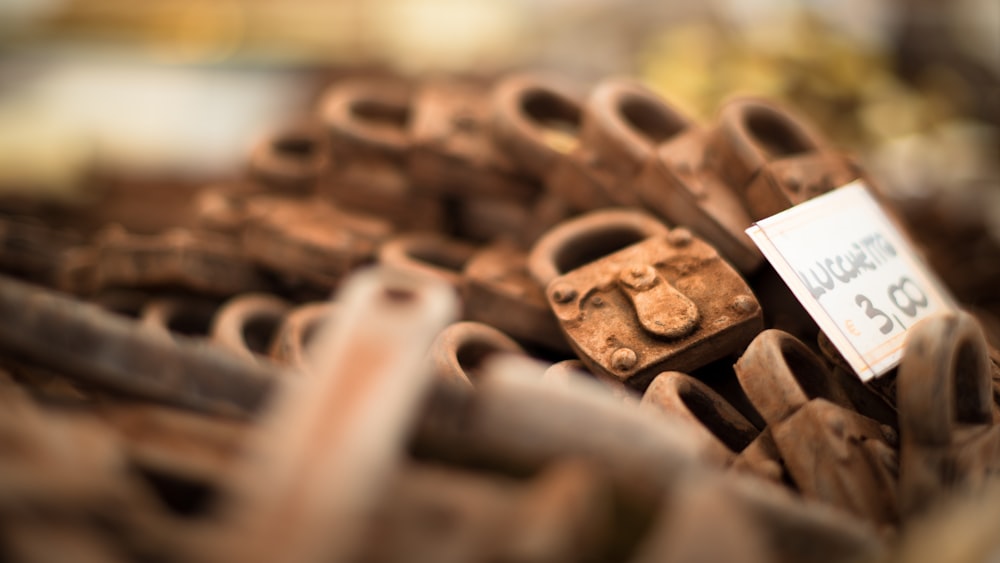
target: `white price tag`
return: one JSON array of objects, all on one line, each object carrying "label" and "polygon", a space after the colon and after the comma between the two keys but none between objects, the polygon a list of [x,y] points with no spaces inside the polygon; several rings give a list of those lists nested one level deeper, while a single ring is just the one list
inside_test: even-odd
[{"label": "white price tag", "polygon": [[862,379],[866,381],[893,368],[899,362],[907,329],[919,320],[931,314],[955,309],[954,302],[934,275],[921,263],[912,247],[888,218],[862,182],[856,181],[758,222],[746,231],[797,298]]}]

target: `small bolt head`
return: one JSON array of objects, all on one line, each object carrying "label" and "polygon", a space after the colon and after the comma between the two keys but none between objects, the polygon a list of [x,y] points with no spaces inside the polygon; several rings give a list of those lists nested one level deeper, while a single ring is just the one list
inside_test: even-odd
[{"label": "small bolt head", "polygon": [[562,303],[563,304],[571,302],[577,295],[576,289],[564,284],[560,284],[553,288],[551,292],[552,299],[558,303]]},{"label": "small bolt head", "polygon": [[757,308],[756,300],[751,296],[744,294],[740,294],[733,298],[730,304],[731,308],[738,313],[747,314],[754,312]]},{"label": "small bolt head", "polygon": [[680,247],[687,246],[694,239],[692,234],[687,228],[675,228],[670,231],[667,236],[667,240],[671,245]]},{"label": "small bolt head", "polygon": [[638,360],[636,352],[628,348],[619,348],[612,353],[611,358],[611,367],[616,371],[626,371],[634,367]]},{"label": "small bolt head", "polygon": [[623,271],[620,277],[625,284],[636,290],[641,291],[646,290],[654,286],[656,282],[656,271],[651,265],[635,265]]}]

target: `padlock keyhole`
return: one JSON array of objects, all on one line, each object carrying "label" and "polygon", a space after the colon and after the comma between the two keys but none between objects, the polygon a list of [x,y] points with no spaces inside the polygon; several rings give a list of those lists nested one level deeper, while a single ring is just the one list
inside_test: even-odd
[{"label": "padlock keyhole", "polygon": [[573,270],[579,267],[597,260],[611,253],[646,239],[649,235],[633,229],[625,228],[606,229],[583,234],[573,240],[571,244],[565,245],[556,252],[554,258],[554,263],[560,274]]},{"label": "padlock keyhole", "polygon": [[640,134],[653,144],[659,144],[682,132],[687,126],[675,116],[665,112],[663,108],[645,99],[636,97],[628,97],[620,104],[620,111],[626,122],[630,125]]},{"label": "padlock keyhole", "polygon": [[804,132],[792,122],[787,119],[769,112],[751,112],[746,117],[746,127],[758,144],[770,157],[775,159],[788,157],[814,150],[815,148]]}]

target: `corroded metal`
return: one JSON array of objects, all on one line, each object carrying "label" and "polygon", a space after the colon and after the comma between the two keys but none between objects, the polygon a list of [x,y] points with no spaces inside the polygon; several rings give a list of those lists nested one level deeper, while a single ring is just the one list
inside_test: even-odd
[{"label": "corroded metal", "polygon": [[543,236],[533,248],[528,263],[533,277],[546,288],[547,297],[571,345],[590,370],[608,373],[641,389],[663,370],[689,371],[741,349],[762,329],[761,310],[750,289],[736,271],[708,245],[683,228],[671,230],[643,212],[610,210],[594,212],[563,223]]}]

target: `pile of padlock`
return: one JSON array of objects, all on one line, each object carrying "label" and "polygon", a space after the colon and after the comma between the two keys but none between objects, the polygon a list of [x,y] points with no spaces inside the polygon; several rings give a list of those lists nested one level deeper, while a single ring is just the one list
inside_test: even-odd
[{"label": "pile of padlock", "polygon": [[[0,366],[0,553],[9,561],[227,561],[502,562],[585,561],[884,561],[895,556],[900,537],[952,495],[1000,491],[992,479],[1000,465],[1000,357],[967,313],[937,316],[913,327],[901,366],[875,386],[862,384],[743,234],[749,224],[862,176],[862,171],[789,110],[757,98],[729,101],[710,127],[693,122],[643,86],[620,78],[600,82],[584,100],[551,76],[511,75],[493,83],[468,79],[347,79],[332,85],[311,117],[276,133],[252,151],[247,177],[201,191],[190,226],[155,235],[130,233],[115,225],[83,238],[13,216],[4,220],[0,253]],[[983,531],[975,549],[996,551],[1000,543]]]}]

